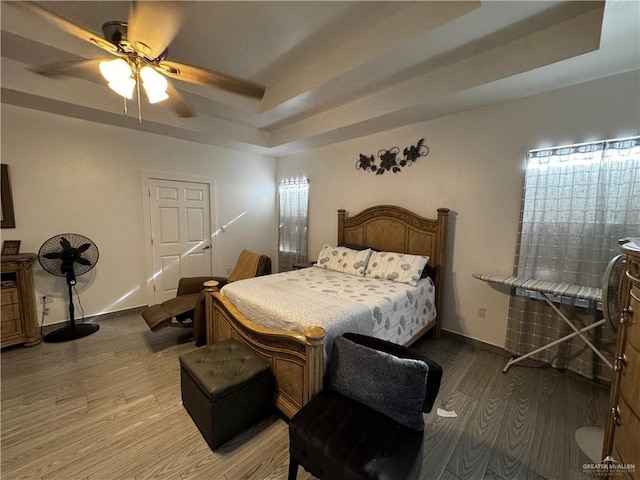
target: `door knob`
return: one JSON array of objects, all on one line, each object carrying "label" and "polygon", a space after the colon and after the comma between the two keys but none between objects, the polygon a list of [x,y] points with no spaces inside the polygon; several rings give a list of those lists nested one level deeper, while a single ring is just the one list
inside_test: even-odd
[{"label": "door knob", "polygon": [[206,250],[211,248],[210,245],[205,245],[202,249],[202,250]]}]

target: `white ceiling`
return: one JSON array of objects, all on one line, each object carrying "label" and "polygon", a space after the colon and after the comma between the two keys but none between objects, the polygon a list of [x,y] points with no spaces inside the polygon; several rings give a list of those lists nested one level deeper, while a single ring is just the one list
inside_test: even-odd
[{"label": "white ceiling", "polygon": [[[597,1],[530,1],[408,2],[330,1],[182,2],[186,11],[185,22],[169,49],[168,59],[221,72],[261,84],[267,89],[262,101],[177,81],[172,81],[198,115],[192,118],[179,118],[163,105],[142,103],[142,125],[137,124],[135,104],[129,104],[129,116],[123,116],[123,99],[107,88],[97,76],[95,82],[73,78],[52,79],[32,73],[28,67],[54,61],[104,57],[104,51],[56,29],[42,20],[2,2],[2,102],[112,125],[276,156],[355,138],[500,101],[517,98],[634,70],[640,70],[640,1]],[[46,8],[97,34],[105,21],[126,20],[131,2],[37,2]]]}]

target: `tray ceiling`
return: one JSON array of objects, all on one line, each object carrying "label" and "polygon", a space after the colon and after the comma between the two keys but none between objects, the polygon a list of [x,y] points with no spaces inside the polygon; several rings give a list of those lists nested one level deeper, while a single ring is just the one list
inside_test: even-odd
[{"label": "tray ceiling", "polygon": [[[638,1],[592,2],[515,1],[459,2],[302,1],[216,2],[185,2],[186,20],[169,49],[168,59],[221,72],[265,85],[266,93],[261,101],[177,81],[171,81],[198,115],[192,118],[179,118],[160,104],[142,103],[142,125],[137,124],[134,104],[129,101],[129,116],[123,116],[123,99],[108,89],[99,75],[83,80],[72,78],[52,79],[30,72],[29,67],[56,61],[103,57],[103,51],[60,31],[45,22],[2,2],[2,102],[81,119],[275,156],[352,139],[492,103],[518,98],[633,70],[640,69],[640,14]],[[106,20],[127,20],[130,1],[40,2],[37,3],[97,34]]]}]

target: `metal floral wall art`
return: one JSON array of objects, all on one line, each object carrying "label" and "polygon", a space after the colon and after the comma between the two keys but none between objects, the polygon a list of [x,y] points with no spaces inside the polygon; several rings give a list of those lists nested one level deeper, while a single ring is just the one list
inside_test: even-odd
[{"label": "metal floral wall art", "polygon": [[394,147],[388,150],[381,150],[376,154],[380,160],[377,162],[373,154],[369,156],[360,154],[355,166],[356,170],[362,170],[368,172],[373,172],[378,175],[384,174],[386,170],[395,173],[400,172],[402,167],[411,166],[420,157],[428,155],[430,149],[423,143],[425,139],[420,139],[417,144],[407,147],[403,151],[403,156],[398,158],[400,151],[399,147]]}]

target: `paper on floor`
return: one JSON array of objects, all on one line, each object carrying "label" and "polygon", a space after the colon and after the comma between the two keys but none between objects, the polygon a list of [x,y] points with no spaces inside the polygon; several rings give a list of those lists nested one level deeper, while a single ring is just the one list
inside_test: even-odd
[{"label": "paper on floor", "polygon": [[457,413],[454,411],[449,411],[439,408],[437,408],[437,416],[448,418],[452,418],[457,417]]}]

